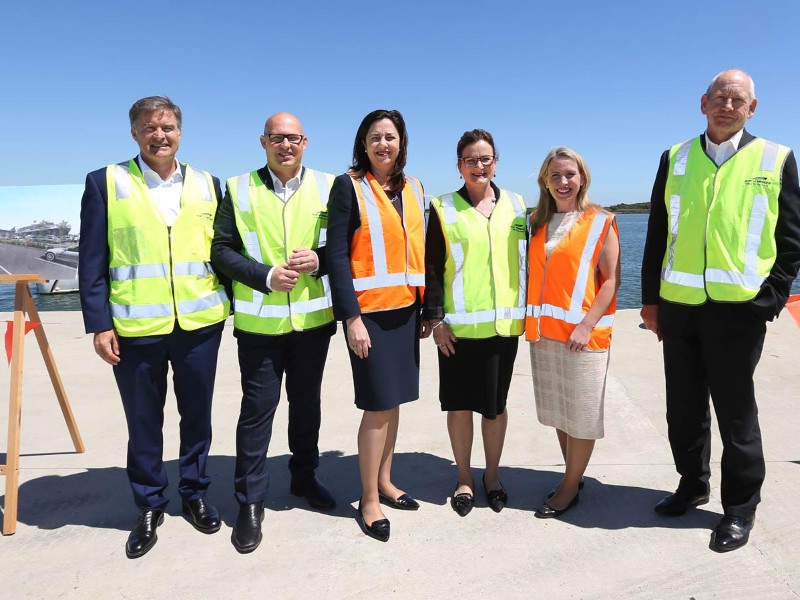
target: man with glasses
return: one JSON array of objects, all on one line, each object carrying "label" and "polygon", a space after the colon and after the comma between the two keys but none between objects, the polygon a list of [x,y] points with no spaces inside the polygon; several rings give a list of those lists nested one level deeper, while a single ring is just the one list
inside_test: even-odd
[{"label": "man with glasses", "polygon": [[800,268],[800,192],[796,160],[790,148],[749,134],[743,127],[757,108],[753,80],[743,71],[732,69],[716,75],[701,98],[701,110],[707,120],[706,133],[671,147],[662,156],[651,199],[651,210],[642,268],[642,319],[663,341],[669,442],[680,478],[678,489],[654,506],[657,513],[674,517],[709,501],[710,417],[708,399],[712,396],[723,447],[721,462],[721,498],[724,515],[712,534],[711,549],[724,553],[747,544],[765,474],[765,468],[752,378],[764,345],[766,323],[778,315],[787,301],[791,284]]},{"label": "man with glasses", "polygon": [[139,99],[129,110],[131,133],[141,152],[135,158],[89,173],[82,201],[79,261],[79,285],[86,332],[94,334],[94,349],[104,361],[112,365],[128,424],[127,472],[136,505],[140,510],[139,521],[127,540],[126,551],[128,558],[141,557],[157,543],[156,529],[163,521],[167,475],[162,459],[163,445],[162,428],[168,369],[171,363],[180,424],[179,489],[184,517],[199,531],[209,534],[220,530],[218,511],[205,500],[209,481],[205,468],[211,441],[211,405],[221,332],[230,307],[228,296],[210,265],[211,225],[220,193],[218,180],[207,173],[178,162],[175,157],[181,137],[181,110],[166,97],[156,96]]},{"label": "man with glasses", "polygon": [[320,396],[323,370],[331,336],[336,332],[325,264],[327,203],[334,176],[302,166],[302,155],[309,142],[297,117],[283,111],[268,118],[260,140],[268,158],[265,167],[227,180],[226,194],[216,213],[212,258],[214,266],[233,280],[234,310],[234,335],[237,339],[243,395],[236,436],[237,454],[234,487],[240,509],[232,534],[232,544],[241,553],[253,552],[262,540],[261,525],[269,479],[266,458],[284,372],[289,408],[288,430],[292,495],[304,496],[312,507],[324,510],[334,509],[335,500],[315,477],[319,454]]}]

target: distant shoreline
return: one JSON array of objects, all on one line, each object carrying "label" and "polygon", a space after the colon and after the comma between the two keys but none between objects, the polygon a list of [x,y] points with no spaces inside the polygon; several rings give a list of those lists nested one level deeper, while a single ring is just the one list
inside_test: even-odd
[{"label": "distant shoreline", "polygon": [[625,204],[625,203],[603,207],[610,211],[619,214],[646,214],[650,212],[650,201],[641,203]]}]

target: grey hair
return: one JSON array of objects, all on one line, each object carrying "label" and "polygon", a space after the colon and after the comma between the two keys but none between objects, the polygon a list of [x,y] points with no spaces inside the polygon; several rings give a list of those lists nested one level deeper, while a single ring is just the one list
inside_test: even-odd
[{"label": "grey hair", "polygon": [[743,70],[733,68],[735,69],[727,69],[718,73],[714,76],[709,84],[705,93],[708,95],[713,87],[722,76],[730,72],[735,71],[741,73],[747,78],[748,84],[748,90],[751,102],[755,97],[755,90],[754,81],[750,75]]},{"label": "grey hair", "polygon": [[130,125],[134,126],[139,116],[143,113],[149,113],[158,110],[167,110],[173,112],[177,121],[179,131],[182,126],[182,116],[180,108],[175,104],[166,96],[149,96],[138,100],[132,105],[129,111]]}]

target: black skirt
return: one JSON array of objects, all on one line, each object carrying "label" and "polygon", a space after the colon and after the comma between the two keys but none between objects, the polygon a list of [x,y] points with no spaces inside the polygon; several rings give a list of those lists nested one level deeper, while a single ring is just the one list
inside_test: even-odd
[{"label": "black skirt", "polygon": [[[366,358],[362,359],[357,356],[348,348],[353,377],[356,406],[362,410],[379,411],[391,409],[403,403],[415,400],[419,397],[419,345],[418,330],[419,308],[417,304],[405,308],[362,314],[361,318],[370,336],[371,347]],[[347,332],[346,322],[343,327]]]},{"label": "black skirt", "polygon": [[480,339],[460,338],[455,344],[455,353],[447,358],[440,350],[438,353],[440,402],[442,411],[468,410],[479,413],[489,419],[494,419],[505,411],[508,392],[518,345],[518,337],[495,337]]}]

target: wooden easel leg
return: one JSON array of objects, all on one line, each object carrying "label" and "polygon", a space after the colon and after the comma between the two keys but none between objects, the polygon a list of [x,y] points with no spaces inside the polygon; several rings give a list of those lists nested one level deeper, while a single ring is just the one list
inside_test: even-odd
[{"label": "wooden easel leg", "polygon": [[[85,449],[76,421],[73,414],[51,349],[42,323],[34,331],[42,355],[72,440],[76,453],[83,453]],[[29,288],[25,285],[25,309],[31,321],[41,322],[40,318]]]},{"label": "wooden easel leg", "polygon": [[19,475],[19,463],[22,389],[23,359],[25,327],[25,316],[24,312],[25,294],[30,293],[25,282],[17,282],[15,292],[15,304],[12,345],[8,433],[8,444],[6,465],[5,502],[3,525],[3,535],[9,535],[16,532]]}]

